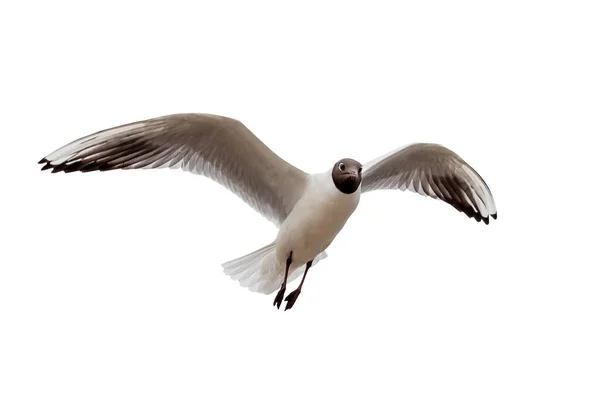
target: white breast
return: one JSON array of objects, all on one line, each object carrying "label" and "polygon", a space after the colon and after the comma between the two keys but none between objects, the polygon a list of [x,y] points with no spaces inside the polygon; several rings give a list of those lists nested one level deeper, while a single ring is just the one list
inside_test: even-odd
[{"label": "white breast", "polygon": [[360,187],[353,194],[344,194],[335,187],[330,172],[312,175],[308,186],[304,194],[280,228],[276,241],[276,249],[278,264],[278,268],[285,268],[285,262],[292,251],[292,268],[302,265],[313,259],[327,248],[345,224],[350,215],[355,211],[360,199]]}]

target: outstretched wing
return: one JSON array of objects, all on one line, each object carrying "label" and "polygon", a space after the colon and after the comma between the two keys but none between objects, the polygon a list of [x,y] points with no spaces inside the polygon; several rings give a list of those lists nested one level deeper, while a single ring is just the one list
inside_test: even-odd
[{"label": "outstretched wing", "polygon": [[101,171],[120,169],[160,168],[164,167],[177,168],[208,177],[227,188],[268,219],[278,226],[283,222],[302,194],[308,175],[280,158],[239,121],[224,117],[207,114],[175,114],[127,124],[98,132],[73,141],[50,154],[39,162],[45,164],[42,169],[52,169],[52,172]]},{"label": "outstretched wing", "polygon": [[492,193],[485,182],[477,172],[455,153],[443,146],[437,144],[417,143],[398,149],[367,164],[363,167],[362,192],[366,192],[379,189],[389,189],[410,190],[425,196],[443,200],[468,216],[488,224],[490,216],[496,220],[497,212]]}]

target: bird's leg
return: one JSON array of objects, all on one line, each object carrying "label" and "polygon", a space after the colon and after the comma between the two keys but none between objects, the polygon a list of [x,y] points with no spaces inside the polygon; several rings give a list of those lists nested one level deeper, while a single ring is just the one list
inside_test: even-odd
[{"label": "bird's leg", "polygon": [[306,268],[303,275],[302,279],[299,285],[295,290],[288,294],[289,295],[285,298],[286,304],[286,306],[284,311],[289,309],[292,308],[297,298],[301,292],[301,289],[306,277],[307,273],[309,269],[312,265],[313,259],[306,264]]},{"label": "bird's leg", "polygon": [[273,305],[276,305],[278,309],[280,308],[286,288],[286,284],[289,270],[292,260],[292,253],[294,252],[290,252],[289,256],[286,261],[286,266],[284,278],[281,287],[276,296],[274,300]]}]

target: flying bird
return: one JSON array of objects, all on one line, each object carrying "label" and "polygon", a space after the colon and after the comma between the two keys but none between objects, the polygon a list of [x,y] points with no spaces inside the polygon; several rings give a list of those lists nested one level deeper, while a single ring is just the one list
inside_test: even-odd
[{"label": "flying bird", "polygon": [[177,168],[210,178],[230,190],[276,226],[279,232],[272,242],[254,252],[222,264],[225,273],[251,291],[268,294],[278,291],[272,303],[280,309],[288,284],[303,274],[299,286],[285,297],[285,310],[291,309],[300,294],[309,269],[328,256],[326,250],[358,206],[361,194],[380,189],[409,190],[447,203],[470,218],[489,224],[490,218],[497,219],[497,211],[491,191],[478,173],[454,152],[439,144],[415,143],[395,150],[363,165],[352,158],[340,159],[324,172],[308,174],[279,157],[238,120],[210,114],[173,114],[118,126],[83,137],[61,147],[41,160],[42,170],[50,169],[54,172],[80,172],[151,168]]}]

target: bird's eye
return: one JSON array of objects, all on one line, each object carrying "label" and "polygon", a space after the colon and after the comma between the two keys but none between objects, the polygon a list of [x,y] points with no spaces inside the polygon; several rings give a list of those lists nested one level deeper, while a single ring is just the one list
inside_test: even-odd
[{"label": "bird's eye", "polygon": [[364,168],[360,167],[359,166],[358,172],[361,173],[362,173],[362,169]]},{"label": "bird's eye", "polygon": [[345,169],[345,165],[344,163],[340,163],[338,166],[338,168],[342,171],[346,170]]}]

